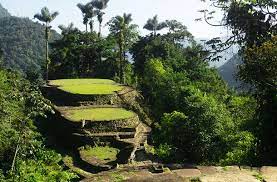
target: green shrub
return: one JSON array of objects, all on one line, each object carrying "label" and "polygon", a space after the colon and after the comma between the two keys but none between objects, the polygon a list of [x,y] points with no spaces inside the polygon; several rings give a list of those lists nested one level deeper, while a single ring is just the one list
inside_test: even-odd
[{"label": "green shrub", "polygon": [[244,165],[248,164],[249,165],[253,165],[253,162],[256,156],[255,147],[256,149],[256,139],[252,133],[245,131],[236,134],[227,136],[225,137],[225,141],[228,146],[228,151],[223,159],[220,160],[220,164],[223,165],[231,165],[235,164],[240,165]]},{"label": "green shrub", "polygon": [[155,151],[155,152],[159,158],[163,159],[164,160],[169,160],[171,155],[172,155],[172,147],[170,145],[166,144],[160,144],[159,146]]},{"label": "green shrub", "polygon": [[[51,111],[49,104],[43,97],[39,90],[29,82],[14,73],[0,70],[0,181],[31,181],[70,181],[78,176],[64,169],[64,167],[61,163],[61,156],[55,152],[44,147],[44,139],[36,127],[36,122],[39,122],[38,116],[45,116],[45,113]],[[15,161],[13,171],[11,168],[13,161]],[[15,152],[18,146],[19,148],[16,157]]]}]

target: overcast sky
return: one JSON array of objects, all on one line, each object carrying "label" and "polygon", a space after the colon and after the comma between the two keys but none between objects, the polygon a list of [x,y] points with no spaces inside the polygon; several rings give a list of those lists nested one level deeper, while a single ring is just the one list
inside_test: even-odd
[{"label": "overcast sky", "polygon": [[[148,18],[153,17],[156,13],[161,21],[168,19],[175,19],[185,24],[193,35],[198,38],[209,38],[217,36],[223,36],[229,33],[225,30],[217,27],[212,27],[203,22],[195,22],[194,19],[201,17],[201,13],[196,12],[206,6],[199,0],[110,0],[108,7],[105,11],[104,23],[108,21],[111,17],[125,13],[132,13],[133,21],[140,26],[140,32],[144,34],[147,32],[142,28]],[[67,25],[71,22],[79,28],[84,30],[84,26],[82,23],[82,16],[79,10],[76,6],[77,3],[85,3],[89,0],[18,0],[0,0],[0,2],[12,15],[16,16],[33,18],[34,14],[39,12],[42,7],[47,6],[52,11],[57,11],[61,14],[54,21],[52,24],[55,29],[58,30],[57,26],[61,24]],[[107,29],[103,32],[107,33]]]}]

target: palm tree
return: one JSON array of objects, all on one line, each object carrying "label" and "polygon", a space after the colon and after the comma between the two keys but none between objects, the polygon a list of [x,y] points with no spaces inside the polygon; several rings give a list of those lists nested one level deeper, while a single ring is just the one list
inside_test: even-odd
[{"label": "palm tree", "polygon": [[94,24],[94,20],[90,20],[89,24],[91,32],[92,33],[93,32]]},{"label": "palm tree", "polygon": [[101,11],[100,11],[97,16],[97,17],[99,24],[99,31],[98,35],[100,38],[101,34],[102,24],[103,20],[103,16],[105,13]]},{"label": "palm tree", "polygon": [[161,30],[167,27],[167,24],[164,22],[160,22],[159,24],[158,20],[158,16],[156,15],[152,18],[148,19],[146,24],[145,24],[143,28],[153,32],[154,36],[156,36],[156,32]]},{"label": "palm tree", "polygon": [[99,32],[98,34],[100,38],[101,34],[101,31],[103,19],[103,15],[106,14],[102,11],[100,10],[103,10],[107,8],[107,3],[108,5],[109,0],[93,0],[92,2],[91,0],[91,5],[98,10],[97,17],[99,24]]},{"label": "palm tree", "polygon": [[51,13],[47,7],[45,7],[41,9],[41,13],[35,14],[34,17],[35,18],[44,23],[45,23],[45,31],[46,49],[46,71],[45,80],[48,81],[48,74],[49,60],[49,47],[48,49],[49,36],[51,28],[50,24],[59,14],[60,13],[56,12]]},{"label": "palm tree", "polygon": [[138,26],[134,24],[131,24],[132,21],[131,14],[125,14],[124,12],[123,16],[117,16],[111,19],[108,23],[111,34],[113,36],[116,38],[119,48],[119,72],[120,82],[122,83],[126,82],[124,80],[124,69],[126,61],[125,59],[126,57],[126,50],[130,45],[136,39],[138,35],[137,28]]},{"label": "palm tree", "polygon": [[77,6],[81,11],[83,16],[83,23],[86,27],[86,32],[88,31],[88,27],[89,19],[93,17],[91,17],[91,12],[93,9],[92,5],[91,4],[91,3],[84,4],[80,3],[78,3]]},{"label": "palm tree", "polygon": [[92,33],[93,29],[93,26],[94,22],[93,18],[97,16],[98,16],[98,15],[100,12],[101,11],[97,9],[93,9],[95,8],[91,6],[92,8],[89,9],[87,13],[87,16],[90,21],[89,22],[91,30]]},{"label": "palm tree", "polygon": [[188,30],[186,26],[176,20],[166,20],[165,22],[167,25],[168,31],[169,29],[168,35],[167,37],[174,41],[179,40],[184,41],[184,39],[190,40],[191,41],[193,40],[193,36],[192,35]]}]

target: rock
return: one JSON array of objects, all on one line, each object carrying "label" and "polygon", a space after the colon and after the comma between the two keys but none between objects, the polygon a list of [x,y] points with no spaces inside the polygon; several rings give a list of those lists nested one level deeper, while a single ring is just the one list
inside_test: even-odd
[{"label": "rock", "polygon": [[190,181],[189,178],[183,178],[174,174],[170,173],[163,173],[161,174],[155,174],[151,176],[139,176],[133,177],[127,180],[124,181],[128,182],[172,182],[188,182]]},{"label": "rock", "polygon": [[202,174],[201,173],[199,169],[180,169],[176,170],[173,170],[172,172],[179,176],[183,178],[190,177],[198,177]]},{"label": "rock", "polygon": [[197,167],[201,172],[203,175],[208,175],[215,174],[217,171],[216,167],[212,166],[197,166]]},{"label": "rock", "polygon": [[260,170],[260,172],[266,182],[277,182],[277,167],[265,166],[263,166]]},{"label": "rock", "polygon": [[241,170],[240,169],[236,167],[232,167],[222,168],[216,167],[218,168],[216,173],[212,174],[205,175],[200,177],[200,181],[203,182],[260,182],[254,175],[258,173],[254,171],[244,170],[245,169]]}]

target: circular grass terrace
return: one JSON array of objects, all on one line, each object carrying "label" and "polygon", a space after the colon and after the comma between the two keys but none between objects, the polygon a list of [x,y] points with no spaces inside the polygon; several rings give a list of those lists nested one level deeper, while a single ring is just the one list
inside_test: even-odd
[{"label": "circular grass terrace", "polygon": [[55,86],[59,89],[66,92],[73,94],[86,95],[108,95],[112,94],[117,91],[119,91],[123,89],[123,87],[112,80],[106,79],[63,79],[59,80],[55,80],[49,81],[49,85],[51,86]]},{"label": "circular grass terrace", "polygon": [[77,109],[69,109],[65,111],[65,117],[70,120],[75,122],[90,121],[112,121],[117,120],[128,119],[134,117],[136,114],[134,112],[126,110],[122,108],[79,108]]},{"label": "circular grass terrace", "polygon": [[118,155],[120,151],[119,149],[108,146],[103,146],[87,147],[87,146],[85,147],[80,149],[80,155],[82,159],[90,163],[91,164],[106,164],[117,160],[117,155]]}]

